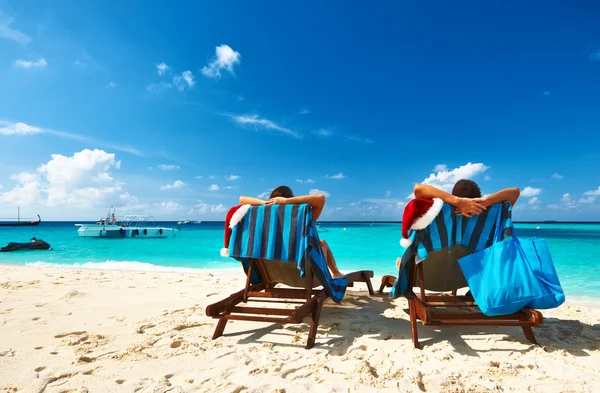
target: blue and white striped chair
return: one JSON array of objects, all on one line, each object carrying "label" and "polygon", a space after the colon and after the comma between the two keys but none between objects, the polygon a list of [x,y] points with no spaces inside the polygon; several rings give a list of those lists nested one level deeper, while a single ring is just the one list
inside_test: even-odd
[{"label": "blue and white striped chair", "polygon": [[[521,326],[527,339],[535,345],[536,341],[531,327],[543,323],[543,317],[539,311],[527,308],[513,314],[493,317],[489,317],[476,310],[472,312],[464,312],[466,308],[477,308],[471,293],[457,297],[457,290],[468,286],[458,263],[460,258],[491,246],[495,239],[496,230],[502,231],[499,241],[513,235],[513,227],[511,217],[512,206],[508,201],[488,207],[482,214],[468,218],[456,215],[452,206],[444,204],[439,214],[425,229],[408,232],[413,244],[402,255],[398,278],[391,276],[384,276],[379,290],[380,294],[387,285],[392,287],[390,298],[404,296],[408,299],[413,343],[419,349],[418,334],[416,324],[418,318],[425,325],[476,326]],[[496,229],[497,216],[500,215],[500,227]],[[419,287],[419,296],[412,290]]]},{"label": "blue and white striped chair", "polygon": [[[277,205],[250,207],[241,221],[233,228],[230,238],[230,256],[240,261],[247,276],[245,288],[223,300],[207,307],[205,314],[219,320],[212,339],[220,337],[223,333],[228,320],[240,320],[295,324],[301,323],[306,317],[311,317],[311,325],[306,349],[310,349],[314,345],[321,309],[325,299],[330,298],[337,303],[342,302],[347,286],[353,286],[354,282],[365,282],[371,295],[374,295],[370,280],[373,276],[373,271],[357,271],[338,278],[332,278],[321,250],[317,229],[313,219],[310,205]],[[286,308],[244,307],[239,304],[255,300],[282,303],[273,299],[292,299],[292,303],[298,303],[299,298],[305,301],[295,309]],[[279,283],[293,288],[275,288]]]}]

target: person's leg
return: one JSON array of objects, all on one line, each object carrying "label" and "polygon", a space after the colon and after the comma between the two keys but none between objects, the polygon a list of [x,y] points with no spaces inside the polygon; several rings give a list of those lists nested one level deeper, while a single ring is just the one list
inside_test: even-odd
[{"label": "person's leg", "polygon": [[331,272],[333,278],[336,278],[343,275],[339,270],[332,252],[328,245],[324,240],[320,240],[321,246],[322,251],[325,257],[327,265],[329,268]]}]

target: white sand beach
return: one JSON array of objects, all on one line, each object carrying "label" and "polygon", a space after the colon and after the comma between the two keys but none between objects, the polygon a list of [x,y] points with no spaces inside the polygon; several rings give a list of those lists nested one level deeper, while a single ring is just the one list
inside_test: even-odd
[{"label": "white sand beach", "polygon": [[545,324],[533,329],[541,346],[530,345],[519,328],[431,328],[418,325],[423,349],[413,349],[405,300],[390,300],[385,296],[369,297],[361,283],[351,290],[340,307],[328,300],[323,312],[315,349],[304,350],[309,324],[284,326],[249,322],[230,322],[222,338],[211,340],[216,321],[204,315],[204,307],[244,287],[243,271],[211,271],[204,273],[168,273],[86,270],[63,268],[0,266],[0,392],[103,392],[161,393],[166,392],[452,392],[600,392],[600,309],[568,303],[557,309],[544,312]]}]

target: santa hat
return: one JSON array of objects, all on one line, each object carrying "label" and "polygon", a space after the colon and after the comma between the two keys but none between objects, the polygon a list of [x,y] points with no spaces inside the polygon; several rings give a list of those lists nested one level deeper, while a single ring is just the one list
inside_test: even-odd
[{"label": "santa hat", "polygon": [[247,212],[250,207],[249,204],[233,206],[228,212],[226,216],[225,226],[224,243],[224,248],[222,248],[220,252],[221,256],[225,257],[229,257],[229,245],[232,229],[236,224],[240,222]]},{"label": "santa hat", "polygon": [[407,204],[404,210],[402,222],[402,238],[400,241],[400,246],[407,248],[412,244],[412,240],[409,239],[408,233],[409,229],[419,230],[425,228],[434,221],[441,210],[443,205],[443,201],[437,198],[431,199],[415,198]]}]

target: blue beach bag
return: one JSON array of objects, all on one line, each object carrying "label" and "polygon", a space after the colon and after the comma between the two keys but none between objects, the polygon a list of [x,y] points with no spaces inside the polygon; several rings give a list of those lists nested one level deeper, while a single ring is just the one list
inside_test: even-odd
[{"label": "blue beach bag", "polygon": [[498,215],[494,243],[489,247],[479,252],[464,257],[458,260],[459,264],[474,298],[482,313],[488,316],[508,315],[517,312],[524,307],[543,309],[556,308],[565,301],[565,296],[557,275],[546,241],[534,238],[521,241],[517,238],[513,227],[513,236],[506,238],[503,242],[499,239],[503,231],[500,227],[500,215]]}]

